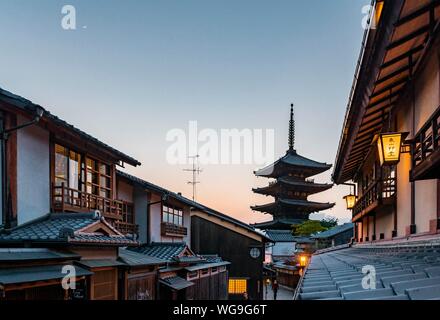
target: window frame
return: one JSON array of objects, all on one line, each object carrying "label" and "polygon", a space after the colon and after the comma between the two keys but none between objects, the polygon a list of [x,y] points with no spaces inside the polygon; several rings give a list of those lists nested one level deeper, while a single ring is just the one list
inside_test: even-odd
[{"label": "window frame", "polygon": [[161,219],[162,223],[167,223],[182,227],[184,227],[184,209],[181,207],[169,204],[170,203],[163,203],[162,206],[162,210]]},{"label": "window frame", "polygon": [[[76,189],[71,187],[70,186],[70,167],[69,162],[71,159],[71,152],[79,156],[79,164],[78,168],[79,172],[78,177],[78,191],[96,196],[101,198],[114,199],[115,192],[114,181],[114,164],[110,163],[89,155],[69,145],[56,141],[51,141],[52,149],[51,161],[53,164],[51,170],[51,181],[54,186],[57,186],[57,179],[64,180],[66,188]],[[66,179],[59,176],[56,171],[57,161],[57,146],[62,147],[65,151],[64,156],[67,160],[66,173]],[[95,164],[95,169],[90,171],[98,175],[97,176],[96,184],[89,174],[89,161]],[[108,180],[108,185],[109,187],[101,185],[101,176]],[[100,172],[101,166],[106,166],[108,172],[104,173]],[[109,193],[104,196],[101,193],[102,189]],[[96,192],[92,189],[96,187]]]}]

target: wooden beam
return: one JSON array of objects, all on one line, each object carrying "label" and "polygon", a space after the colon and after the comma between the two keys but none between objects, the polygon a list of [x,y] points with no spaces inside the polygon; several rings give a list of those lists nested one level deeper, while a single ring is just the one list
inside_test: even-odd
[{"label": "wooden beam", "polygon": [[423,26],[408,34],[391,43],[387,46],[387,50],[390,50],[395,48],[419,36],[429,32],[431,29],[431,25],[429,24]]},{"label": "wooden beam", "polygon": [[371,95],[370,99],[378,96],[388,91],[389,91],[398,86],[401,85],[405,84],[409,79],[409,77],[405,77],[405,78],[399,80],[379,90]]},{"label": "wooden beam", "polygon": [[384,69],[405,59],[407,59],[411,56],[417,53],[422,50],[423,50],[424,46],[425,45],[420,45],[416,47],[394,58],[382,64],[381,69]]},{"label": "wooden beam", "polygon": [[411,66],[407,65],[395,71],[390,73],[376,81],[376,85],[378,85],[395,77],[407,71],[409,71],[410,67]]},{"label": "wooden beam", "polygon": [[431,2],[424,6],[412,12],[401,18],[395,23],[395,27],[398,27],[413,20],[426,13],[433,10],[434,9],[438,6],[440,5],[440,0],[431,0]]}]

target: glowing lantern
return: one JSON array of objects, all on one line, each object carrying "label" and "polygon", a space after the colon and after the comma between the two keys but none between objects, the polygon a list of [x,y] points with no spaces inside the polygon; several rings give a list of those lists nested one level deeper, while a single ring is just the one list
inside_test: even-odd
[{"label": "glowing lantern", "polygon": [[392,165],[396,164],[400,161],[400,157],[402,142],[402,133],[383,133],[377,136],[377,144],[379,157],[381,165]]},{"label": "glowing lantern", "polygon": [[302,255],[299,257],[300,267],[305,267],[307,264],[307,256],[303,255]]},{"label": "glowing lantern", "polygon": [[357,197],[355,195],[351,194],[348,195],[343,198],[346,200],[346,206],[349,210],[353,209],[356,203],[357,199]]}]

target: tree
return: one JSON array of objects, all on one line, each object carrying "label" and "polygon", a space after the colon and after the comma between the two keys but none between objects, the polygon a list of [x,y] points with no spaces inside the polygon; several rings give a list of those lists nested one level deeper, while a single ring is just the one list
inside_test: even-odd
[{"label": "tree", "polygon": [[338,225],[338,219],[334,217],[327,217],[320,221],[316,220],[308,220],[298,225],[292,225],[292,234],[295,236],[309,236],[316,233],[320,232],[325,231],[334,227]]},{"label": "tree", "polygon": [[327,229],[330,229],[338,225],[338,219],[334,217],[327,217],[320,221],[321,225]]},{"label": "tree", "polygon": [[327,230],[328,229],[322,226],[320,221],[314,220],[307,220],[301,224],[296,226],[293,231],[294,236],[309,236],[312,234],[323,231]]}]

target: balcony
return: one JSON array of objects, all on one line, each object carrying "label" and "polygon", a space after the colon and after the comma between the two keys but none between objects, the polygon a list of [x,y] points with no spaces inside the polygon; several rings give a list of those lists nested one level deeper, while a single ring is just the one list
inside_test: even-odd
[{"label": "balcony", "polygon": [[60,186],[53,186],[53,194],[52,207],[55,212],[90,212],[95,210],[99,210],[105,218],[109,219],[109,222],[113,224],[122,234],[137,234],[138,230],[138,226],[136,224],[128,222],[133,215],[133,204],[124,201],[111,199],[80,191],[79,190],[66,187],[64,184]]},{"label": "balcony", "polygon": [[138,225],[132,223],[116,220],[114,223],[114,227],[120,232],[125,235],[138,235]]},{"label": "balcony", "polygon": [[372,212],[372,211],[387,207],[388,206],[394,204],[395,200],[396,188],[396,179],[397,178],[393,177],[374,182],[366,189],[356,203],[353,209],[353,221],[355,221]]},{"label": "balcony", "polygon": [[166,236],[183,237],[187,235],[187,229],[186,227],[180,226],[170,223],[162,222],[161,225],[161,234],[162,236]]},{"label": "balcony", "polygon": [[439,145],[440,135],[440,106],[427,121],[415,136],[413,142],[412,158],[413,164],[413,169],[411,172],[411,180],[420,180],[440,178],[440,149]]}]

